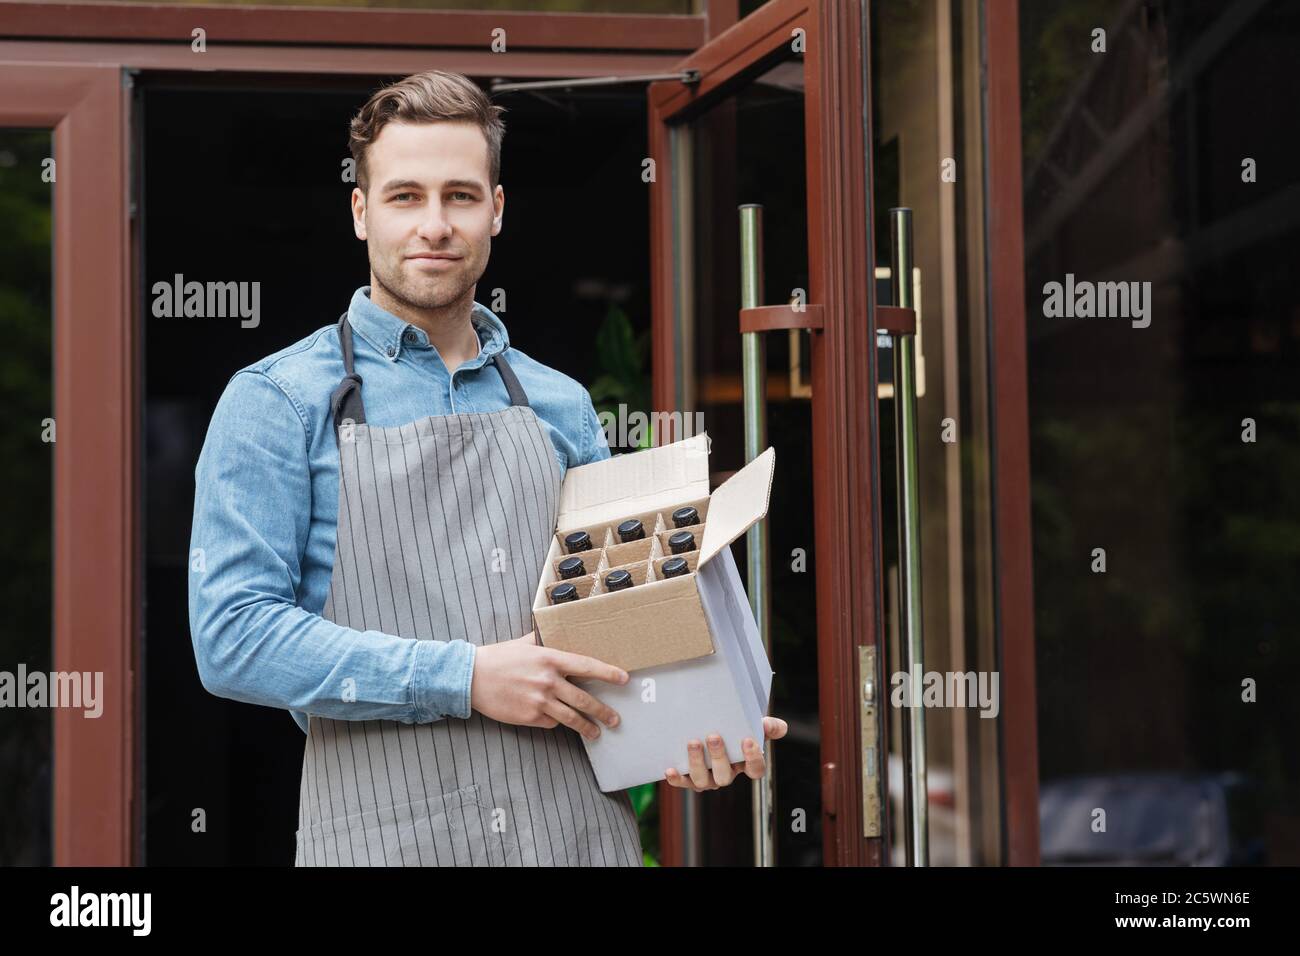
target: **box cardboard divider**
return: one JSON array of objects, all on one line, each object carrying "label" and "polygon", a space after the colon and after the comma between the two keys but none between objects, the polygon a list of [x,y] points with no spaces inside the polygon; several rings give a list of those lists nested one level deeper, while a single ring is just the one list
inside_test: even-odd
[{"label": "box cardboard divider", "polygon": [[[708,433],[569,469],[563,481],[555,531],[534,599],[532,624],[540,645],[596,658],[629,671],[630,681],[622,686],[594,679],[573,681],[619,713],[621,720],[613,729],[601,724],[597,741],[582,739],[601,790],[607,792],[662,780],[668,767],[689,774],[688,741],[719,733],[732,763],[745,760],[740,744],[746,736],[762,744],[773,673],[729,545],[767,513],[776,452],[770,447],[709,494]],[[568,603],[551,604],[551,589],[562,583],[556,566],[567,557],[563,536],[578,529],[589,532],[593,548],[580,554],[587,573],[571,580],[581,597]],[[672,511],[687,505],[696,507],[700,519],[690,528],[697,548],[682,555],[690,570],[682,576],[663,578],[662,566],[671,555]],[[622,544],[614,532],[619,522],[634,517],[642,520],[646,538]],[[628,570],[635,585],[620,591],[606,591],[603,578],[616,567]]]}]

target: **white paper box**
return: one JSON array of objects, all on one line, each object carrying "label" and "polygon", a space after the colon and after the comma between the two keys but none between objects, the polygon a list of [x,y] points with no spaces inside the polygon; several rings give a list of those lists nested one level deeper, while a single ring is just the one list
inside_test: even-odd
[{"label": "white paper box", "polygon": [[[668,767],[689,773],[688,741],[717,733],[726,745],[730,763],[744,760],[740,742],[747,736],[761,743],[773,674],[729,545],[767,513],[775,454],[770,447],[709,495],[707,434],[682,441],[570,469],[565,478],[555,533],[534,601],[534,630],[543,645],[595,657],[628,670],[631,680],[622,687],[602,681],[574,681],[620,713],[618,727],[604,727],[595,743],[582,738],[602,792],[662,780]],[[665,554],[660,536],[673,508],[692,503],[701,511],[703,529],[689,562],[693,569],[689,575],[660,580],[655,573]],[[562,535],[579,527],[603,538],[587,556],[600,562],[583,581],[579,602],[551,604],[549,590],[559,582],[556,565],[563,558]],[[636,586],[616,593],[604,592],[600,582],[611,554],[620,561],[634,556]],[[611,523],[635,515],[655,531],[644,544],[601,546],[613,542]]]},{"label": "white paper box", "polygon": [[761,745],[764,740],[762,718],[767,715],[773,674],[730,549],[726,547],[696,575],[716,653],[686,661],[631,671],[628,685],[619,686],[600,681],[573,681],[618,711],[621,723],[612,729],[601,724],[601,736],[594,742],[582,738],[601,790],[607,792],[662,780],[670,765],[685,775],[689,773],[688,740],[697,739],[706,746],[704,763],[709,766],[706,738],[711,732],[720,734],[732,763],[744,761],[741,742],[748,736]]}]

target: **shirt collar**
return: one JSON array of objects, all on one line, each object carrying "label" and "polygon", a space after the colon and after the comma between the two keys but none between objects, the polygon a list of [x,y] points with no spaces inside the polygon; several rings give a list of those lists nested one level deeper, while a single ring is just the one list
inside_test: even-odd
[{"label": "shirt collar", "polygon": [[[355,291],[349,306],[349,322],[354,330],[390,362],[395,362],[400,357],[403,347],[430,347],[430,342],[424,330],[413,324],[405,321],[372,302],[369,296],[371,286],[363,286]],[[479,356],[459,367],[464,370],[481,367],[494,355],[510,348],[507,330],[497,315],[485,306],[475,301],[471,311],[471,319],[481,345]]]}]

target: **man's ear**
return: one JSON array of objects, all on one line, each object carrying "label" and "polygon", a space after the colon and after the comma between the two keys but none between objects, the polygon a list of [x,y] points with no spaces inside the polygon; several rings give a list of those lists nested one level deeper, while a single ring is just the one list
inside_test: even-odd
[{"label": "man's ear", "polygon": [[504,190],[499,184],[494,191],[494,216],[492,226],[491,236],[496,237],[500,232],[502,227],[504,207]]},{"label": "man's ear", "polygon": [[366,202],[365,194],[360,187],[354,187],[351,196],[351,206],[355,236],[364,242],[367,238],[365,222]]}]

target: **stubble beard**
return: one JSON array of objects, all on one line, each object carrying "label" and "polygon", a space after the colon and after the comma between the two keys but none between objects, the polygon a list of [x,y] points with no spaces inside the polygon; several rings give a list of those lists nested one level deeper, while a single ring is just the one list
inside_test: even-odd
[{"label": "stubble beard", "polygon": [[[479,277],[475,275],[472,265],[452,275],[441,276],[432,281],[415,281],[403,271],[404,258],[388,261],[381,261],[371,254],[370,263],[376,282],[392,300],[417,309],[425,310],[445,308],[463,300],[475,286]],[[461,259],[459,265],[466,266],[468,259]]]}]

